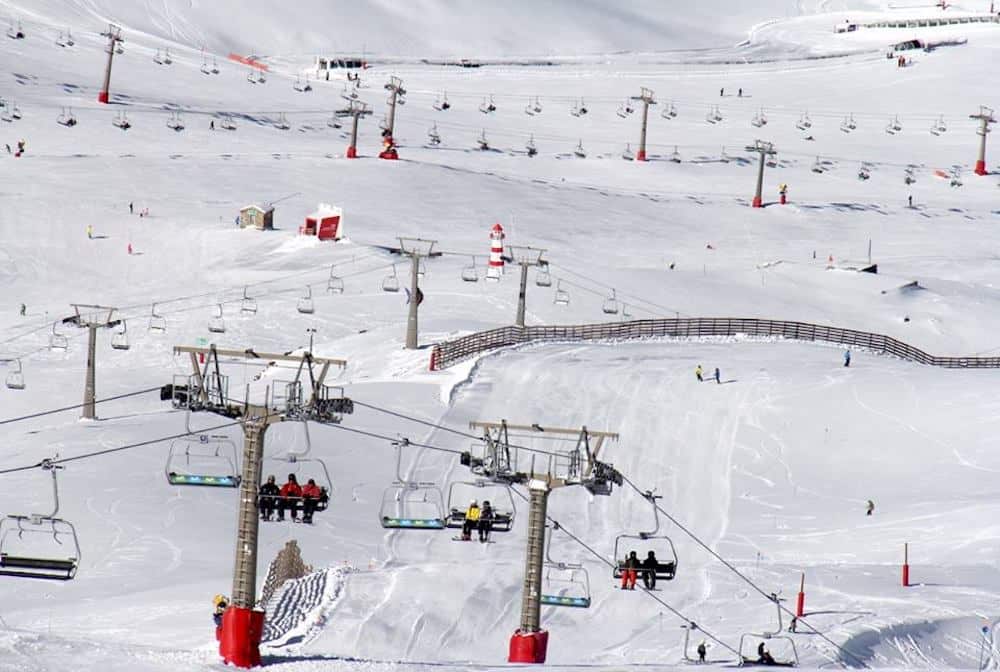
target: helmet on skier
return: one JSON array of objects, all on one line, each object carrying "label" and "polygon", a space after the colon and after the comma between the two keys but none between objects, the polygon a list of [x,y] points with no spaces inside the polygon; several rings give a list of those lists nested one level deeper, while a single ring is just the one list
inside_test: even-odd
[{"label": "helmet on skier", "polygon": [[472,499],[470,502],[470,506],[477,507],[478,507],[478,503],[476,499]]}]

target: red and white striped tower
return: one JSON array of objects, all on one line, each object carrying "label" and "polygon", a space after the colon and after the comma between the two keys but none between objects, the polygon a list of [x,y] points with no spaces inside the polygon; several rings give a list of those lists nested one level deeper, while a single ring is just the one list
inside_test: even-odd
[{"label": "red and white striped tower", "polygon": [[986,141],[987,135],[990,131],[989,124],[995,123],[992,109],[985,106],[980,106],[980,110],[978,114],[969,116],[980,121],[980,127],[976,133],[981,136],[980,142],[979,151],[974,171],[976,175],[988,175],[986,167],[985,156]]},{"label": "red and white striped tower", "polygon": [[505,234],[502,226],[497,222],[492,228],[489,236],[491,245],[489,261],[487,270],[486,279],[490,281],[499,281],[504,273],[503,246],[503,242],[505,238]]}]

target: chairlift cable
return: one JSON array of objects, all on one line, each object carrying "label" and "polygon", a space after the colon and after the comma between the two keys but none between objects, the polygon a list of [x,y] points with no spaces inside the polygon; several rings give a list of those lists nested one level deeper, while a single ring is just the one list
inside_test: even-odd
[{"label": "chairlift cable", "polygon": [[[86,404],[81,403],[58,408],[34,413],[22,416],[0,420],[0,425],[4,425],[25,420],[36,418],[70,410],[82,408]],[[95,404],[136,396],[160,390],[160,386],[155,387],[94,400]]]}]

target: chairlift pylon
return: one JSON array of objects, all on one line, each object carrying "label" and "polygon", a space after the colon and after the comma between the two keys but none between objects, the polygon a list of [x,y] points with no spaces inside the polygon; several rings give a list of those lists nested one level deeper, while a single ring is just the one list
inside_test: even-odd
[{"label": "chairlift pylon", "polygon": [[8,373],[5,382],[7,388],[15,390],[23,390],[26,388],[22,365],[20,359],[9,360],[16,366],[16,369]]},{"label": "chairlift pylon", "polygon": [[304,314],[313,314],[315,311],[315,307],[312,295],[311,286],[307,285],[306,288],[307,291],[305,295],[299,299],[296,306],[297,312]]},{"label": "chairlift pylon", "polygon": [[161,333],[166,332],[167,328],[166,318],[156,313],[156,304],[154,303],[151,307],[151,312],[148,325],[148,331]]},{"label": "chairlift pylon", "polygon": [[[50,472],[52,479],[54,507],[50,514],[7,515],[0,519],[0,575],[23,578],[58,580],[70,580],[75,577],[81,558],[79,541],[75,528],[71,522],[57,517],[59,510],[59,493],[56,472],[64,468],[47,459],[40,464],[41,470]],[[53,543],[60,549],[57,556],[50,552]]]},{"label": "chairlift pylon", "polygon": [[208,331],[212,333],[225,333],[226,329],[223,314],[223,308],[220,302],[217,306],[217,314],[210,319],[208,326]]},{"label": "chairlift pylon", "polygon": [[396,293],[400,290],[400,285],[396,270],[396,265],[392,264],[392,273],[384,277],[381,283],[381,288],[383,292]]},{"label": "chairlift pylon", "polygon": [[433,482],[414,481],[403,478],[401,466],[402,448],[410,444],[407,439],[402,439],[394,444],[397,454],[396,481],[383,492],[379,512],[379,521],[382,528],[412,530],[439,530],[445,528],[446,522],[443,495],[441,489]]}]

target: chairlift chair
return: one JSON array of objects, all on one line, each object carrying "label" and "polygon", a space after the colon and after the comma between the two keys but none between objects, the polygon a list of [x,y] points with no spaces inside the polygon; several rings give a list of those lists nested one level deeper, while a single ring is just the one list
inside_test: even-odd
[{"label": "chairlift chair", "polygon": [[428,135],[429,141],[432,146],[437,146],[441,144],[441,139],[437,129],[435,122],[432,127],[428,131]]},{"label": "chairlift chair", "polygon": [[439,530],[446,528],[446,518],[442,491],[435,483],[406,480],[401,475],[401,461],[402,445],[409,445],[405,439],[400,443],[395,445],[397,456],[396,481],[384,491],[379,510],[379,522],[383,528],[411,530]]},{"label": "chairlift chair", "polygon": [[381,131],[388,131],[389,127],[387,118],[384,114],[379,121],[378,126]]},{"label": "chairlift chair", "polygon": [[493,95],[490,95],[488,101],[484,96],[483,101],[479,107],[480,111],[485,114],[490,114],[496,111],[496,107]]},{"label": "chairlift chair", "polygon": [[154,63],[161,65],[164,63],[159,49],[158,48],[155,52],[153,59]]},{"label": "chairlift chair", "polygon": [[540,267],[535,277],[535,284],[539,287],[550,287],[552,284],[552,280],[547,264]]},{"label": "chairlift chair", "polygon": [[383,292],[396,293],[400,290],[400,285],[396,270],[396,265],[392,264],[392,273],[384,277],[381,283],[381,288]]},{"label": "chairlift chair", "polygon": [[343,294],[345,290],[345,287],[343,279],[335,274],[335,266],[331,263],[329,278],[328,276],[327,291],[328,293]]},{"label": "chairlift chair", "polygon": [[311,85],[309,80],[309,76],[307,74],[303,87],[302,92],[307,93],[312,91],[313,89]]},{"label": "chairlift chair", "polygon": [[898,115],[896,115],[893,120],[892,125],[894,130],[898,132],[902,130],[902,125]]},{"label": "chairlift chair", "polygon": [[465,521],[466,505],[471,498],[475,498],[478,502],[491,501],[494,514],[491,531],[506,532],[512,529],[516,515],[516,505],[509,485],[482,479],[476,479],[472,481],[456,481],[449,484],[446,509],[447,515],[446,526],[450,528],[462,528]]},{"label": "chairlift chair", "polygon": [[866,164],[862,163],[859,169],[858,175],[858,179],[863,181],[867,181],[871,177],[870,172],[870,167]]},{"label": "chairlift chair", "polygon": [[840,130],[845,133],[849,133],[855,129],[856,125],[853,120],[853,116],[844,118],[840,125]]},{"label": "chairlift chair", "polygon": [[306,288],[307,291],[305,296],[299,298],[296,308],[298,313],[305,314],[313,314],[315,310],[314,302],[312,297],[311,286],[307,285]]},{"label": "chairlift chair", "polygon": [[130,349],[130,345],[127,334],[127,324],[124,318],[121,322],[121,330],[115,332],[112,336],[111,345],[112,349],[126,351]]},{"label": "chairlift chair", "polygon": [[823,163],[821,161],[819,156],[817,156],[815,161],[810,170],[814,173],[821,174],[825,172]]},{"label": "chairlift chair", "polygon": [[526,152],[529,157],[534,157],[537,153],[537,149],[534,142],[533,135],[531,135],[526,145]]},{"label": "chairlift chair", "polygon": [[114,117],[112,122],[114,126],[119,128],[124,131],[126,131],[131,128],[131,124],[127,117],[126,113],[123,111],[120,112]]},{"label": "chairlift chair", "polygon": [[674,150],[671,155],[669,159],[670,161],[678,164],[682,162],[681,156],[678,150],[678,146],[675,146]]},{"label": "chairlift chair", "polygon": [[247,82],[253,85],[257,84],[257,80],[253,70],[251,67],[247,74]]},{"label": "chairlift chair", "polygon": [[208,331],[212,333],[225,333],[226,328],[223,316],[223,308],[221,302],[217,306],[218,314],[210,319],[208,326]]},{"label": "chairlift chair", "polygon": [[11,117],[16,121],[22,119],[22,112],[16,104],[12,104],[10,110]]},{"label": "chairlift chair", "polygon": [[57,118],[57,123],[67,127],[72,127],[77,125],[77,120],[72,112],[72,107],[68,108],[63,108],[60,114]]},{"label": "chairlift chair", "polygon": [[49,338],[49,346],[51,350],[62,350],[64,351],[68,349],[68,337],[64,334],[59,332],[57,328],[59,322],[53,322],[52,331]]},{"label": "chairlift chair", "polygon": [[579,102],[578,111],[578,116],[582,116],[588,114],[588,109],[586,106],[583,98],[580,98]]},{"label": "chairlift chair", "polygon": [[578,102],[574,101],[570,111],[571,116],[580,117],[581,113]]},{"label": "chairlift chair", "polygon": [[173,112],[170,117],[166,123],[167,127],[177,132],[183,131],[185,127],[179,112]]},{"label": "chairlift chair", "polygon": [[947,127],[943,115],[939,117],[936,125],[938,133],[943,133],[947,131]]},{"label": "chairlift chair", "polygon": [[446,90],[442,95],[442,99],[440,105],[440,111],[447,111],[451,106],[448,99]]},{"label": "chairlift chair", "polygon": [[543,109],[538,96],[536,96],[534,101],[533,110],[536,115],[542,113]]},{"label": "chairlift chair", "polygon": [[0,120],[7,122],[13,122],[14,118],[12,114],[10,106],[3,105],[3,101],[0,101],[0,107],[2,107],[3,112],[0,112]]},{"label": "chairlift chair", "polygon": [[559,279],[554,295],[553,303],[556,305],[560,305],[564,306],[569,304],[570,300],[568,292],[562,289],[561,282]]},{"label": "chairlift chair", "polygon": [[342,125],[336,113],[337,112],[333,112],[330,117],[327,121],[327,125],[332,128],[337,129],[341,129]]},{"label": "chairlift chair", "polygon": [[615,114],[621,118],[625,118],[629,115],[625,112],[625,109],[624,104],[619,104]]},{"label": "chairlift chair", "polygon": [[348,85],[345,83],[342,90],[341,97],[348,101],[356,100],[358,97],[357,91],[354,87],[348,88]]},{"label": "chairlift chair", "polygon": [[16,369],[8,373],[5,382],[7,388],[15,390],[23,390],[26,386],[20,359],[11,360],[16,367]]},{"label": "chairlift chair", "polygon": [[258,307],[256,299],[248,295],[248,287],[244,286],[243,295],[241,302],[240,309],[241,314],[248,315],[254,315],[257,313]]},{"label": "chairlift chair", "polygon": [[10,26],[7,32],[7,36],[12,39],[24,39],[24,34],[22,25],[20,20],[18,20],[15,28],[15,24],[12,20],[10,23]]},{"label": "chairlift chair", "polygon": [[629,144],[627,143],[626,147],[622,154],[622,158],[627,161],[631,161],[634,160],[634,154],[631,149]]},{"label": "chairlift chair", "polygon": [[531,99],[529,98],[527,103],[524,109],[525,114],[529,116],[534,116],[536,113]]},{"label": "chairlift chair", "polygon": [[203,56],[203,62],[200,68],[201,72],[206,75],[212,75],[211,69],[206,60]]},{"label": "chairlift chair", "polygon": [[477,140],[478,149],[481,151],[487,151],[490,149],[487,138],[486,139],[485,129],[483,129],[480,136]]},{"label": "chairlift chair", "polygon": [[582,564],[559,561],[551,559],[551,546],[555,530],[560,529],[557,522],[547,534],[548,539],[545,545],[545,556],[540,594],[540,601],[542,605],[560,607],[590,608],[592,601],[589,574]]},{"label": "chairlift chair", "polygon": [[727,154],[724,146],[723,145],[720,155],[720,161],[724,163],[729,163],[731,159],[730,158],[728,154]]},{"label": "chairlift chair", "polygon": [[165,49],[163,58],[162,63],[165,65],[171,65],[173,61],[172,60],[169,53],[169,49]]},{"label": "chairlift chair", "polygon": [[65,41],[63,32],[60,31],[55,41],[55,44],[60,47],[65,47],[67,46]]},{"label": "chairlift chair", "polygon": [[619,303],[616,297],[615,290],[612,288],[610,297],[605,300],[602,305],[602,312],[609,315],[618,314],[619,310]]},{"label": "chairlift chair", "polygon": [[225,130],[234,131],[237,129],[237,126],[231,115],[226,114],[223,118],[220,123],[220,127]]},{"label": "chairlift chair", "polygon": [[220,72],[217,62],[216,58],[214,56],[213,58],[213,64],[211,70],[212,74],[217,76]]},{"label": "chairlift chair", "polygon": [[[739,667],[753,665],[787,667],[798,667],[799,660],[794,640],[789,636],[782,634],[784,630],[781,604],[777,594],[772,593],[769,597],[775,605],[777,612],[777,625],[775,631],[766,631],[759,633],[745,633],[741,635],[739,647]],[[779,641],[787,643],[785,659],[775,660],[771,655],[770,651],[766,651],[769,659],[762,659],[757,653],[761,643]]]},{"label": "chairlift chair", "polygon": [[263,68],[260,68],[257,75],[256,82],[262,84],[266,83],[266,79]]},{"label": "chairlift chair", "polygon": [[[71,522],[57,517],[59,509],[59,497],[56,471],[64,468],[47,459],[39,466],[52,475],[54,507],[50,514],[7,515],[0,520],[0,575],[23,578],[58,580],[70,580],[75,577],[81,558],[79,542],[75,528]],[[59,549],[58,556],[51,553],[54,543]]]},{"label": "chairlift chair", "polygon": [[119,55],[124,54],[124,48],[121,40],[116,40],[115,53]]},{"label": "chairlift chair", "polygon": [[283,130],[289,130],[291,127],[288,121],[284,112],[280,112],[278,119],[274,124],[276,129]]},{"label": "chairlift chair", "polygon": [[303,92],[303,87],[300,76],[296,74],[296,77],[293,83],[293,89],[299,92]]},{"label": "chairlift chair", "polygon": [[462,268],[461,277],[464,282],[477,282],[479,278],[478,270],[476,266],[475,258],[473,255],[471,265]]},{"label": "chairlift chair", "polygon": [[580,139],[577,146],[574,150],[574,155],[580,158],[586,158],[586,153],[583,147],[582,143],[582,139]]},{"label": "chairlift chair", "polygon": [[316,511],[325,511],[328,507],[328,501],[333,492],[333,485],[329,470],[324,460],[311,454],[312,444],[307,421],[302,421],[305,439],[305,449],[301,451],[290,450],[276,455],[265,455],[263,459],[267,469],[262,469],[262,476],[271,475],[270,472],[278,470],[280,463],[281,474],[277,477],[284,478],[286,474],[294,474],[298,483],[304,486],[311,477],[327,493],[327,500],[317,502]]},{"label": "chairlift chair", "polygon": [[904,171],[904,183],[908,185],[915,183],[916,181],[915,175],[913,167],[908,166]]},{"label": "chairlift chair", "polygon": [[665,106],[661,111],[661,117],[665,119],[670,120],[677,117],[677,111],[675,106],[672,101],[669,105]]},{"label": "chairlift chair", "polygon": [[193,434],[174,440],[170,445],[164,471],[169,485],[182,486],[238,487],[241,480],[238,467],[238,454],[236,444],[225,435]]},{"label": "chairlift chair", "polygon": [[[650,532],[641,531],[635,534],[622,534],[617,536],[614,545],[614,554],[615,566],[613,570],[613,578],[620,579],[624,568],[626,553],[634,549],[625,549],[626,544],[630,545],[636,542],[642,542],[655,547],[650,548],[657,556],[658,562],[655,571],[655,580],[673,580],[676,575],[678,560],[672,540],[667,536],[659,533],[660,527],[659,513],[656,503],[657,496],[649,492],[643,494],[653,507],[655,527]],[[643,572],[641,567],[636,571]]]},{"label": "chairlift chair", "polygon": [[161,333],[166,332],[167,328],[166,318],[156,313],[156,304],[154,303],[151,308],[151,313],[148,325],[148,331]]}]

